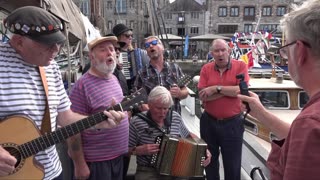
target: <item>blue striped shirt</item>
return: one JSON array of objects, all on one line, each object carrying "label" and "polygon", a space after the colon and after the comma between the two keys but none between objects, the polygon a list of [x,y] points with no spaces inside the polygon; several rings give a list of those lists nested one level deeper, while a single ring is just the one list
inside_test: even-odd
[{"label": "blue striped shirt", "polygon": [[[159,130],[160,129],[154,127],[150,127],[148,123],[144,120],[137,116],[134,116],[130,121],[130,128],[129,133],[130,131],[129,140],[129,147],[139,146],[145,144],[154,144],[155,142],[156,137],[164,135],[163,134],[163,132]],[[173,137],[180,137],[185,138],[189,136],[189,132],[183,122],[180,115],[177,112],[173,111],[172,115],[172,119],[170,131],[170,135]],[[143,166],[148,166],[151,160],[152,155],[138,155],[137,158],[137,164]],[[142,113],[146,114],[146,111]]]},{"label": "blue striped shirt", "polygon": [[[9,116],[16,115],[21,115],[26,116],[33,120],[37,127],[41,130],[41,125],[46,105],[46,95],[42,83],[40,74],[37,66],[25,62],[19,54],[8,44],[0,42],[0,120],[2,120]],[[51,129],[52,131],[56,130],[56,120],[58,113],[68,110],[70,107],[70,102],[65,90],[63,84],[59,68],[56,62],[52,61],[50,65],[45,68],[46,76],[48,87],[48,97],[51,121]],[[35,159],[39,161],[44,167],[45,175],[44,179],[53,179],[63,172],[61,165],[55,146],[52,146],[36,154]],[[18,133],[28,133],[28,128],[24,131]]]}]

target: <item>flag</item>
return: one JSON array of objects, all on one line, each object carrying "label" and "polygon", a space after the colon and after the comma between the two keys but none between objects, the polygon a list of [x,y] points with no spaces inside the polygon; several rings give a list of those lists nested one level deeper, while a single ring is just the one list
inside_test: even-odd
[{"label": "flag", "polygon": [[240,59],[245,62],[248,66],[248,68],[250,68],[254,66],[254,60],[252,54],[252,50],[249,51],[249,52],[245,54],[240,56]]},{"label": "flag", "polygon": [[185,38],[184,52],[184,57],[187,57],[188,55],[188,48],[189,44],[188,46],[189,42],[189,37],[187,34]]}]

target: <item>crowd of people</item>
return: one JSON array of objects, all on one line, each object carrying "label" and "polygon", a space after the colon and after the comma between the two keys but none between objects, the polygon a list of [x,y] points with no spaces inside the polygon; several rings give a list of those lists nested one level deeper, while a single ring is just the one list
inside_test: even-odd
[{"label": "crowd of people", "polygon": [[[135,176],[135,180],[154,179],[180,179],[173,176],[161,175],[150,163],[152,156],[160,151],[160,145],[155,142],[156,137],[163,135],[180,138],[202,138],[207,143],[206,157],[202,162],[207,180],[220,180],[219,156],[221,152],[224,169],[224,180],[241,180],[241,159],[244,128],[244,119],[243,112],[250,108],[250,114],[271,129],[281,140],[272,142],[272,148],[267,162],[272,180],[318,179],[320,160],[317,154],[320,149],[319,137],[320,127],[320,114],[318,110],[320,99],[320,79],[315,77],[320,77],[320,53],[317,49],[320,44],[320,0],[307,0],[284,16],[280,23],[286,35],[285,45],[278,49],[282,58],[288,59],[290,74],[294,82],[305,90],[310,99],[293,123],[288,124],[266,110],[255,93],[249,91],[249,96],[240,95],[238,74],[243,74],[245,84],[250,82],[247,65],[243,62],[230,58],[231,50],[226,41],[222,39],[216,39],[211,43],[210,54],[214,60],[204,65],[201,70],[198,86],[199,97],[203,104],[204,111],[200,119],[200,137],[197,137],[187,129],[181,116],[180,100],[188,96],[187,86],[178,82],[184,73],[177,64],[166,61],[164,44],[157,36],[146,37],[143,49],[132,47],[133,30],[122,24],[118,24],[112,29],[112,33],[95,39],[88,43],[90,63],[81,78],[77,80],[69,94],[65,90],[58,65],[54,60],[66,40],[61,21],[49,12],[41,8],[30,6],[21,7],[10,13],[4,20],[4,25],[8,30],[9,42],[0,42],[0,140],[0,178],[21,179],[48,179],[63,180],[63,171],[56,146],[53,145],[46,149],[26,149],[28,153],[25,153],[25,146],[12,146],[12,143],[25,143],[40,136],[55,131],[60,127],[66,127],[66,134],[73,132],[72,128],[82,129],[75,125],[91,126],[68,139],[68,154],[72,160],[72,174],[74,179],[125,180],[131,155],[136,155],[137,170]],[[147,92],[148,100],[133,111],[105,110],[123,101],[126,96],[142,88]],[[122,65],[119,59],[121,53],[127,53],[129,61],[133,64],[129,70],[131,76],[125,77],[122,71]],[[101,111],[103,122],[87,125],[82,121]],[[24,162],[23,158],[27,158],[33,153],[36,161],[43,166],[43,171],[36,168],[23,168],[27,166],[34,166],[33,160]],[[35,144],[56,142],[54,137]],[[33,126],[26,126],[30,121]],[[248,107],[242,103],[248,103]]]}]

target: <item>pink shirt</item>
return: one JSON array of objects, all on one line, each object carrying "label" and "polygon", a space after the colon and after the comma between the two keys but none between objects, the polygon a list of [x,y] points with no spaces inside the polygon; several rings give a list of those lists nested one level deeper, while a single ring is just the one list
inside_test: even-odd
[{"label": "pink shirt", "polygon": [[309,180],[316,180],[320,179],[320,109],[320,92],[310,99],[310,100],[299,115],[293,122],[290,129],[288,136],[285,140],[280,141],[276,141],[272,143],[272,150],[269,156],[268,161],[268,166],[270,170],[271,178],[273,180],[300,180],[304,179]]},{"label": "pink shirt", "polygon": [[[245,77],[245,81],[248,82],[249,78],[247,65],[243,61],[231,60],[231,65],[221,76],[219,70],[215,68],[215,62],[208,63],[202,67],[200,75],[200,79],[198,84],[198,88],[200,89],[215,85],[228,86],[234,86],[239,85],[240,80],[236,79],[236,75],[244,73]],[[225,96],[213,101],[204,102],[204,107],[206,112],[212,116],[218,118],[226,118],[231,117],[240,113],[241,111],[241,103],[239,99],[235,97],[229,97]]]}]

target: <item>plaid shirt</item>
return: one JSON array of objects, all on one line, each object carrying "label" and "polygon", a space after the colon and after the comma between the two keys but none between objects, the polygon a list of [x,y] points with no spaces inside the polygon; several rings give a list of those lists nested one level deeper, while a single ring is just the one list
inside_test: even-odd
[{"label": "plaid shirt", "polygon": [[[139,71],[135,81],[134,86],[136,89],[145,88],[148,94],[149,94],[152,89],[158,85],[163,86],[170,90],[170,86],[177,84],[177,80],[184,75],[181,69],[177,64],[173,63],[164,62],[164,66],[161,72],[160,72],[149,63],[143,68]],[[174,110],[180,114],[181,113],[180,100],[176,98],[174,100],[174,105],[173,110]]]}]

